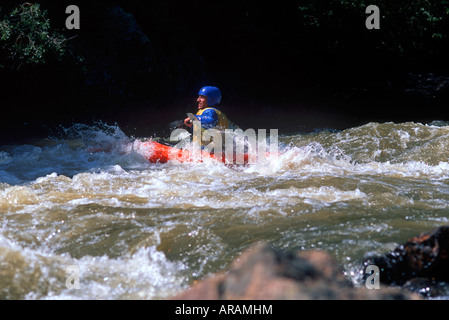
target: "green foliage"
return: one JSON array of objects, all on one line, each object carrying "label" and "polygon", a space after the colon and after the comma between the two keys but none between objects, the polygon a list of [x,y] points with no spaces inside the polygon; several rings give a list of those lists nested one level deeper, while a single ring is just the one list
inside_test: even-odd
[{"label": "green foliage", "polygon": [[[370,46],[369,50],[399,56],[410,55],[414,53],[425,54],[433,54],[448,43],[447,29],[449,21],[449,0],[418,0],[411,2],[407,0],[361,0],[357,1],[337,0],[324,1],[320,0],[298,0],[298,10],[303,28],[308,31],[326,35],[326,47],[331,50],[337,47],[347,46],[349,41],[355,41],[360,45]],[[367,16],[364,9],[370,5],[377,5],[380,10],[380,30],[367,30],[364,26],[364,22]]]},{"label": "green foliage", "polygon": [[65,55],[65,44],[66,38],[62,35],[50,29],[50,23],[45,10],[41,10],[39,4],[24,3],[14,9],[0,21],[0,29],[1,33],[0,44],[0,68],[18,69],[23,65],[28,65],[43,64],[51,57],[58,59]]}]

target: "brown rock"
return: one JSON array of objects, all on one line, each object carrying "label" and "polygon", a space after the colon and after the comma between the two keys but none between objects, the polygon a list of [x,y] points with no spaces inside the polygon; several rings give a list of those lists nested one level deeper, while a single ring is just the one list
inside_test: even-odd
[{"label": "brown rock", "polygon": [[428,279],[424,278],[414,278],[408,281],[401,287],[403,288],[419,294],[423,296],[428,298],[445,297],[449,296],[449,284],[446,282],[442,282]]},{"label": "brown rock", "polygon": [[445,282],[449,282],[449,226],[443,226],[438,228],[431,230],[409,240],[402,245],[398,246],[395,250],[383,256],[371,258],[364,262],[365,266],[371,264],[378,266],[381,274],[380,281],[385,284],[402,285],[411,279],[416,278],[421,278],[434,281]]},{"label": "brown rock", "polygon": [[246,251],[234,262],[228,272],[199,282],[191,288],[173,298],[186,300],[205,299],[246,300],[261,300],[270,299],[274,300],[323,299],[417,299],[415,295],[395,289],[389,289],[369,290],[365,288],[355,288],[344,276],[342,271],[332,257],[323,251],[306,251],[296,255],[277,251],[265,244],[260,244]]},{"label": "brown rock", "polygon": [[195,284],[190,288],[174,297],[171,299],[178,300],[221,300],[220,291],[220,287],[224,277],[224,274],[219,274],[201,281]]}]

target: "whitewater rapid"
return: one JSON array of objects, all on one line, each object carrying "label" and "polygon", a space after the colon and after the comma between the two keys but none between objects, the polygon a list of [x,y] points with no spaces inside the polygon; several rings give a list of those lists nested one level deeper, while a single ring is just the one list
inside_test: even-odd
[{"label": "whitewater rapid", "polygon": [[[340,131],[324,130],[312,133],[298,133],[279,137],[279,156],[266,163],[232,167],[219,162],[150,164],[139,150],[139,146],[146,138],[127,137],[117,125],[75,125],[64,130],[63,134],[27,144],[0,146],[0,299],[156,299],[167,298],[212,273],[225,270],[236,256],[254,243],[264,241],[284,250],[323,249],[333,254],[350,276],[367,253],[384,253],[417,233],[449,223],[449,125],[443,122],[411,123],[372,123]],[[68,266],[75,266],[79,273],[80,289],[67,288]],[[102,146],[105,152],[90,152],[92,146]]]}]

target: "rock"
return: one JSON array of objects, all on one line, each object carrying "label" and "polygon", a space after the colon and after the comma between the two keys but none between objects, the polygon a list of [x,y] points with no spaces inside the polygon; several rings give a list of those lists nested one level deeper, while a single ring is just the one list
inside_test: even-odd
[{"label": "rock", "polygon": [[380,282],[386,284],[397,286],[401,286],[404,288],[420,294],[426,297],[447,296],[449,292],[449,275],[447,271],[449,267],[449,226],[444,226],[422,233],[418,236],[410,239],[391,252],[384,255],[367,259],[363,264],[364,268],[368,265],[376,265],[380,271]]},{"label": "rock", "polygon": [[246,251],[232,264],[229,271],[201,281],[189,289],[177,295],[172,299],[187,300],[207,299],[216,300],[220,299],[227,300],[309,300],[324,299],[328,300],[341,299],[417,299],[418,296],[408,292],[390,288],[385,288],[368,290],[364,287],[358,288],[354,287],[352,283],[345,278],[342,271],[332,257],[323,251],[305,251],[297,255],[278,251],[265,244],[260,244]]},{"label": "rock", "polygon": [[440,297],[449,296],[449,284],[445,282],[431,280],[424,278],[413,278],[405,283],[402,288],[419,294],[427,298],[433,298]]},{"label": "rock", "polygon": [[364,262],[365,266],[371,264],[379,267],[381,274],[380,281],[385,284],[402,285],[410,279],[419,277],[431,280],[449,282],[449,274],[447,271],[449,267],[449,226],[443,226],[421,234],[409,240],[402,245],[398,246],[395,250],[383,256],[371,258]]}]

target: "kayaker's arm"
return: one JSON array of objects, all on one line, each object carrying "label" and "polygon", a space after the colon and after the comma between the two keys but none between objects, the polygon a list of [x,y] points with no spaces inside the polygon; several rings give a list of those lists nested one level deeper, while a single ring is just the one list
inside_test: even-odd
[{"label": "kayaker's arm", "polygon": [[188,116],[185,120],[184,118],[184,125],[190,128],[192,127],[192,121]]},{"label": "kayaker's arm", "polygon": [[192,128],[193,122],[194,121],[198,120],[196,116],[191,113],[187,113],[188,116],[185,120],[184,118],[184,123],[187,127]]}]

